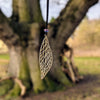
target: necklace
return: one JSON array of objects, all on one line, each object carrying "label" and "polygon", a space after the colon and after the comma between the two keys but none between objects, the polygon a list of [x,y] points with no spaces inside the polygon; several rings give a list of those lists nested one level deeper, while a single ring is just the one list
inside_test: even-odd
[{"label": "necklace", "polygon": [[47,0],[47,13],[46,24],[46,28],[44,29],[45,35],[44,33],[44,38],[41,45],[39,55],[40,71],[41,71],[41,79],[45,79],[44,78],[47,74],[51,68],[53,63],[53,56],[52,51],[50,47],[49,41],[47,36],[48,30],[48,23],[49,9],[49,0]]}]

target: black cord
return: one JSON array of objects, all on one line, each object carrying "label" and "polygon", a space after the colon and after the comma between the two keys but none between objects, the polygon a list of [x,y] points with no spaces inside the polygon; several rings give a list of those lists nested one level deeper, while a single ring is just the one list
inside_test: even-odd
[{"label": "black cord", "polygon": [[46,18],[46,27],[44,31],[45,31],[45,34],[49,33],[48,32],[48,23],[49,11],[49,0],[47,0],[47,5]]}]

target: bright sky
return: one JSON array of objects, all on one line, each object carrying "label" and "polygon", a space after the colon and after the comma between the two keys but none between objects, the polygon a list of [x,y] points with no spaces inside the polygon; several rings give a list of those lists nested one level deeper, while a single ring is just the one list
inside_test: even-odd
[{"label": "bright sky", "polygon": [[8,17],[10,17],[12,14],[12,0],[0,0],[0,9],[4,14],[5,15]]},{"label": "bright sky", "polygon": [[[60,0],[58,1],[62,4],[61,5],[57,5],[57,0],[50,0],[50,4],[49,15],[49,21],[52,17],[56,17],[54,18],[58,17],[59,14],[62,8],[63,9],[64,8],[66,3],[67,3],[68,0]],[[88,12],[87,11],[87,15],[90,20],[95,19],[96,19],[100,18],[100,0],[99,3],[90,8]],[[42,10],[42,13],[45,20],[46,18],[45,19],[46,13],[45,14],[46,10],[46,0],[41,0],[40,2]],[[54,1],[55,1],[55,2],[54,3]]]},{"label": "bright sky", "polygon": [[98,19],[99,18],[100,20],[100,0],[99,3],[90,8],[87,14],[87,16],[90,18],[88,19],[93,19],[97,18]]},{"label": "bright sky", "polygon": [[[59,13],[60,13],[61,9],[63,9],[65,5],[68,0],[59,0],[60,6],[59,4],[57,5],[58,0],[50,0],[50,4],[49,17],[49,21],[52,17],[56,17],[54,18],[58,17]],[[11,17],[12,13],[12,0],[0,0],[0,8],[4,14],[5,15],[8,17]],[[89,19],[93,19],[100,18],[100,1],[99,3],[90,8],[87,14],[87,15]],[[46,1],[48,0],[40,0],[40,1],[42,12],[44,19],[45,21],[46,17],[45,19],[46,13]]]}]

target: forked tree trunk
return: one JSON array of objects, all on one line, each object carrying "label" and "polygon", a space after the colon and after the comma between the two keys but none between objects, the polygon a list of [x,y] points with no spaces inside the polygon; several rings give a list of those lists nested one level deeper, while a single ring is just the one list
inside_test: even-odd
[{"label": "forked tree trunk", "polygon": [[[9,48],[10,56],[9,72],[11,75],[12,76],[18,77],[20,79],[25,81],[30,84],[31,81],[33,86],[34,92],[38,93],[38,92],[46,90],[46,88],[48,88],[53,87],[51,83],[51,86],[50,83],[47,83],[46,82],[46,81],[51,82],[50,81],[52,78],[53,77],[54,78],[52,79],[56,79],[57,80],[53,83],[57,83],[55,82],[57,81],[65,85],[69,85],[70,86],[71,84],[65,75],[61,70],[60,66],[59,65],[57,69],[56,69],[53,67],[51,71],[51,73],[49,79],[47,78],[43,79],[45,80],[45,82],[42,79],[41,81],[40,77],[39,58],[38,60],[39,56],[39,41],[40,43],[39,38],[39,31],[40,33],[39,29],[39,25],[35,23],[31,25],[30,32],[30,38],[28,42],[29,44],[27,48],[23,48],[18,46],[17,47],[15,46],[11,48]],[[54,58],[54,59],[58,59],[54,61],[58,61],[57,64],[60,63],[59,60],[58,58]],[[56,50],[56,52],[55,55],[58,54]],[[55,57],[57,56],[53,56]]]},{"label": "forked tree trunk", "polygon": [[[54,59],[54,63],[52,69],[44,80],[41,80],[40,77],[39,62],[38,58],[41,36],[43,32],[43,27],[42,29],[41,23],[39,26],[40,21],[44,23],[43,20],[41,13],[39,2],[39,0],[14,0],[13,2],[14,12],[13,10],[13,15],[10,20],[8,19],[0,12],[0,39],[2,39],[8,47],[9,49],[10,56],[9,71],[10,75],[19,78],[26,87],[28,91],[33,85],[33,88],[35,93],[42,91],[50,90],[54,90],[59,84],[62,84],[62,86],[67,86],[72,85],[65,75],[61,69],[60,65],[60,61],[59,58],[61,50],[65,42],[73,32],[74,30],[81,21],[90,7],[95,4],[99,0],[76,0],[70,0],[69,2],[61,13],[59,17],[56,19],[54,23],[50,25],[50,30],[48,35],[53,53]],[[10,96],[19,95],[21,90],[18,85],[19,84],[15,84],[13,88],[10,92]],[[7,91],[12,88],[11,86],[11,88],[7,88]],[[6,92],[1,93],[4,94],[8,92]]]}]

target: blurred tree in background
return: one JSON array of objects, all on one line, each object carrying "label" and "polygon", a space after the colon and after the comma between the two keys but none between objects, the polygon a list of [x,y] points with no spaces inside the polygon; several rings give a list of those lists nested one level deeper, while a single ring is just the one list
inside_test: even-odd
[{"label": "blurred tree in background", "polygon": [[85,18],[82,22],[79,27],[78,26],[74,33],[74,38],[70,40],[69,39],[69,43],[75,48],[79,48],[77,47],[84,49],[85,49],[86,46],[88,48],[93,47],[93,48],[98,47],[99,49],[100,45],[100,41],[99,43],[100,36],[99,32],[100,34],[100,19],[92,20],[87,19],[89,18]]},{"label": "blurred tree in background", "polygon": [[[44,80],[40,80],[40,74],[38,56],[39,49],[41,41],[42,38],[44,33],[43,31],[45,23],[44,21],[41,13],[39,0],[13,0],[13,14],[11,18],[6,18],[0,11],[0,38],[7,46],[9,50],[10,57],[10,61],[9,68],[8,70],[11,76],[16,77],[21,80],[24,85],[26,86],[26,90],[28,91],[33,87],[35,93],[39,93],[40,92],[50,90],[48,91],[53,91],[59,84],[63,86],[70,86],[71,84],[62,70],[61,70],[59,57],[62,49],[66,41],[73,33],[73,32],[82,20],[86,14],[89,8],[98,2],[98,0],[69,0],[65,7],[61,12],[59,16],[53,23],[49,25],[49,31],[48,35],[53,52],[54,56],[54,63],[52,68],[50,72]],[[14,84],[12,79],[3,82],[1,86],[3,87],[1,88],[0,86],[1,95],[3,95],[9,91],[11,89],[8,96],[15,96],[20,95],[21,90],[17,83]],[[95,32],[91,30],[93,34]],[[91,38],[94,39],[94,36]]]}]

